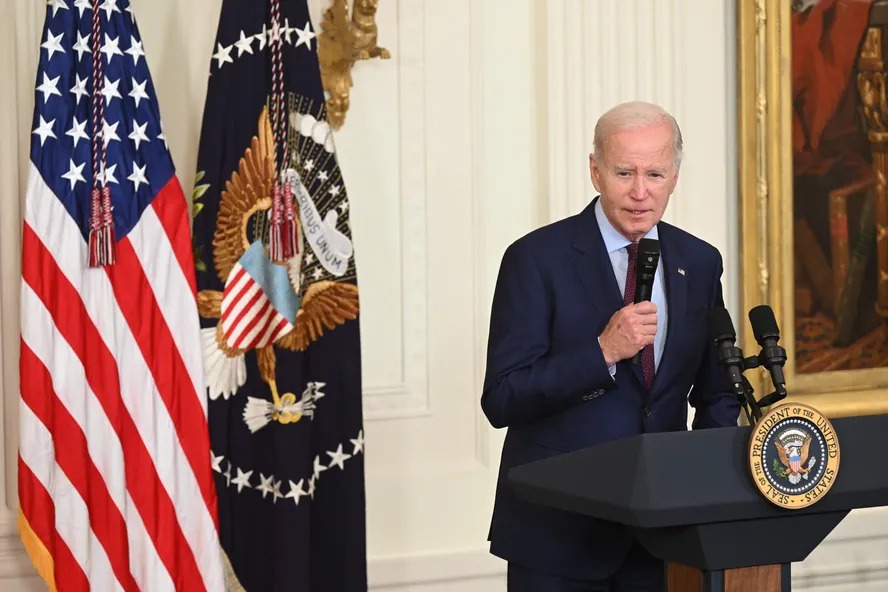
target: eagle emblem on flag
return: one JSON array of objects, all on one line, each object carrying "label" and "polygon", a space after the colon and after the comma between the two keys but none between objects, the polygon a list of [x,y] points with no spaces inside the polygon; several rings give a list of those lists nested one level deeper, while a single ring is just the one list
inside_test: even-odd
[{"label": "eagle emblem on flag", "polygon": [[[254,432],[272,420],[290,424],[312,414],[314,400],[323,395],[317,384],[309,386],[298,400],[294,393],[279,393],[277,386],[275,347],[301,352],[327,331],[356,318],[359,312],[358,289],[354,284],[331,280],[315,281],[306,285],[302,270],[304,258],[317,256],[306,252],[304,223],[296,212],[296,254],[281,262],[271,260],[267,244],[270,226],[276,165],[273,134],[267,107],[259,115],[257,132],[222,190],[216,228],[213,238],[213,261],[215,272],[224,286],[223,290],[201,290],[198,294],[198,307],[201,317],[220,320],[216,326],[202,329],[208,388],[210,399],[233,396],[246,382],[245,352],[255,349],[261,379],[270,386],[272,402],[251,397],[244,411],[244,419]],[[347,258],[351,256],[351,241],[336,230],[334,219],[326,228],[326,243]],[[296,186],[301,205],[312,201],[295,170],[291,168],[288,173]],[[303,123],[314,120],[310,116],[295,120]],[[303,210],[317,213],[312,204]],[[329,214],[320,224],[329,223]]]}]

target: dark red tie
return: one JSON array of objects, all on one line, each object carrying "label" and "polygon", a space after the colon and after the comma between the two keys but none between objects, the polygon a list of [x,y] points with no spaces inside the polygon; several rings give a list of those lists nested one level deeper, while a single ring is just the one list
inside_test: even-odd
[{"label": "dark red tie", "polygon": [[[624,305],[632,304],[634,300],[636,277],[636,266],[638,250],[638,243],[633,242],[628,245],[629,260],[627,273],[626,277],[624,297]],[[641,364],[646,388],[650,390],[654,380],[655,371],[654,354],[653,345],[648,345],[643,348],[641,352]]]}]

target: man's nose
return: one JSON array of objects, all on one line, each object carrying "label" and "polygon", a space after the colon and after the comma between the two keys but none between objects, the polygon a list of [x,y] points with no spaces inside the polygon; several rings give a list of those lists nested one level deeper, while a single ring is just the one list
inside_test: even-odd
[{"label": "man's nose", "polygon": [[643,200],[646,195],[646,188],[645,179],[643,175],[638,175],[635,177],[635,181],[633,185],[633,189],[631,197],[637,200]]}]

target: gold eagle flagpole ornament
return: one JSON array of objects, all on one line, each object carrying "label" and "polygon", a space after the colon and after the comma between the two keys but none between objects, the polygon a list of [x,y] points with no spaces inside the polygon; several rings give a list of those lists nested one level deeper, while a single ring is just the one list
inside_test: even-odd
[{"label": "gold eagle flagpole ornament", "polygon": [[378,0],[353,0],[351,11],[349,9],[349,0],[332,0],[330,5],[324,13],[321,24],[321,32],[318,36],[318,53],[323,87],[327,94],[326,104],[329,123],[333,129],[339,129],[344,123],[347,111],[350,105],[350,90],[353,85],[351,71],[357,61],[376,58],[391,59],[391,53],[386,49],[378,45],[378,28],[375,18],[378,7]]}]

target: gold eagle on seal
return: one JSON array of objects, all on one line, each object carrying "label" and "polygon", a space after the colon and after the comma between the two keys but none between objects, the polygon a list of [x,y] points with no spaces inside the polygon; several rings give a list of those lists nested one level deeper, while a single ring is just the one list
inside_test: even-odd
[{"label": "gold eagle on seal", "polygon": [[299,400],[293,392],[280,394],[277,387],[275,347],[301,352],[326,332],[357,318],[359,310],[358,287],[351,283],[325,280],[303,285],[301,269],[306,248],[298,208],[296,208],[297,254],[279,265],[269,258],[266,245],[276,172],[274,140],[267,107],[263,107],[258,120],[258,131],[222,190],[213,244],[214,271],[225,286],[223,290],[200,290],[196,296],[200,317],[220,320],[215,327],[202,329],[207,383],[211,399],[233,396],[246,381],[245,352],[255,349],[261,379],[270,387],[273,401],[250,397],[243,417],[253,433],[271,421],[289,424],[313,413],[315,400],[324,395],[320,390],[324,383],[310,383]]},{"label": "gold eagle on seal", "polygon": [[[774,442],[778,457],[784,468],[780,476],[786,477],[791,483],[796,484],[800,481],[803,475],[806,480],[812,463],[808,463],[810,446],[812,438],[809,434],[802,440],[795,438],[789,438],[785,443],[776,438]],[[806,462],[810,465],[806,467]]]}]

